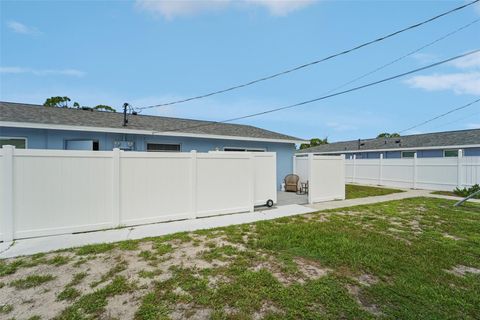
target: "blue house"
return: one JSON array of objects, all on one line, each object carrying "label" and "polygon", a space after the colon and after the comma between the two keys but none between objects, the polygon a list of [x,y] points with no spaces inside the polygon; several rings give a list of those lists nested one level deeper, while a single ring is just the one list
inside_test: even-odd
[{"label": "blue house", "polygon": [[470,130],[463,130],[420,134],[389,138],[364,139],[336,142],[328,144],[300,150],[300,152],[311,152],[319,154],[344,154],[346,158],[369,159],[380,158],[380,154],[385,158],[412,158],[416,155],[419,158],[436,157],[457,157],[461,149],[463,156],[480,156],[480,129],[472,129]]},{"label": "blue house", "polygon": [[12,144],[19,148],[81,150],[111,150],[115,148],[132,151],[167,152],[187,152],[194,150],[205,152],[217,150],[224,151],[277,152],[277,185],[279,186],[285,175],[293,172],[293,156],[296,151],[296,145],[305,141],[294,137],[251,126],[166,117],[143,115],[128,115],[128,123],[125,124],[123,114],[84,109],[60,108],[18,103],[0,102],[0,145]]}]

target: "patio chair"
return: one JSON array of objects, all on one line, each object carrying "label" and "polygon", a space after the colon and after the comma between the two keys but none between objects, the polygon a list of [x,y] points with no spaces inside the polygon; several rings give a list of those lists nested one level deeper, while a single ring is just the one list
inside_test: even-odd
[{"label": "patio chair", "polygon": [[297,192],[298,190],[298,188],[299,176],[295,174],[288,174],[284,179],[285,187],[285,191],[290,192]]}]

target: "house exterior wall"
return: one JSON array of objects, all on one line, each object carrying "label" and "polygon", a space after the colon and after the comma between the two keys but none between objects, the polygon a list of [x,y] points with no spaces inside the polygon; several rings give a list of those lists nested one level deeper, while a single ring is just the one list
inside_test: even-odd
[{"label": "house exterior wall", "polygon": [[282,143],[218,139],[195,138],[187,137],[145,135],[113,133],[59,130],[0,127],[0,136],[7,137],[23,137],[27,138],[27,147],[30,149],[65,149],[67,140],[76,140],[87,139],[98,140],[99,144],[99,150],[106,151],[112,150],[114,146],[114,141],[125,140],[135,142],[134,151],[146,151],[146,147],[147,143],[180,144],[180,152],[189,152],[194,149],[200,152],[205,152],[217,150],[222,151],[224,147],[235,147],[258,148],[277,153],[277,188],[280,188],[281,182],[286,175],[293,172],[293,156],[296,150],[294,143]]},{"label": "house exterior wall", "polygon": [[[385,151],[383,152],[365,152],[345,153],[346,159],[350,159],[355,154],[357,159],[376,159],[380,158],[380,154],[383,154],[384,159],[397,159],[401,158],[401,151]],[[444,149],[424,150],[418,149],[417,152],[417,158],[429,158],[444,157]],[[464,156],[470,157],[471,156],[480,156],[480,148],[463,148],[464,152]],[[450,149],[445,149],[446,150],[452,150]]]}]

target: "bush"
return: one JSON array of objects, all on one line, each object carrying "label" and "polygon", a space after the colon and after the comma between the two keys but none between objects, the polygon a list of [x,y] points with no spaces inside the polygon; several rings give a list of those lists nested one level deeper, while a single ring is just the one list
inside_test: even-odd
[{"label": "bush", "polygon": [[[467,197],[472,194],[476,192],[480,191],[480,186],[477,184],[476,184],[469,188],[465,188],[461,189],[457,187],[454,191],[455,194],[462,197]],[[480,194],[477,194],[474,198],[480,199]]]}]

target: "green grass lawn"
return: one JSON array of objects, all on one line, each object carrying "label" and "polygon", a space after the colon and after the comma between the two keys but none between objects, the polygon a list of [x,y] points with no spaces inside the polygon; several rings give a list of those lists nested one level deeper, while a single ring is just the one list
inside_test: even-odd
[{"label": "green grass lawn", "polygon": [[351,199],[367,197],[373,196],[377,196],[386,195],[394,193],[405,192],[402,190],[394,189],[379,187],[368,186],[352,184],[346,184],[346,199]]},{"label": "green grass lawn", "polygon": [[[221,319],[371,319],[375,318],[408,319],[478,319],[480,312],[480,206],[471,203],[457,209],[452,206],[454,201],[429,198],[408,199],[328,211],[243,225],[105,245],[95,245],[43,255],[13,259],[0,263],[0,311],[7,317],[28,318],[32,316],[62,319],[132,318],[139,319],[186,319],[190,318]],[[54,259],[65,263],[54,264]]]},{"label": "green grass lawn", "polygon": [[444,195],[451,196],[459,198],[464,198],[460,196],[451,191],[434,191],[432,192],[431,193],[431,194]]}]

